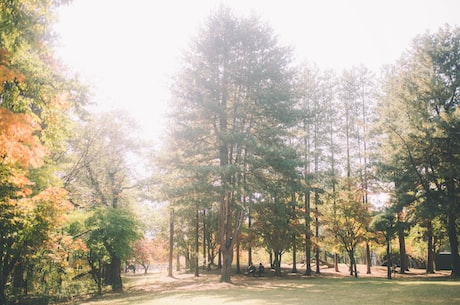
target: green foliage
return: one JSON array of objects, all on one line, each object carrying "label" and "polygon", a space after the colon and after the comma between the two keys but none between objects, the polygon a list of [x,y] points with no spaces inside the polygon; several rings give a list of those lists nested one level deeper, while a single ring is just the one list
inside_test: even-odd
[{"label": "green foliage", "polygon": [[385,237],[385,239],[389,240],[393,237],[396,232],[396,228],[397,222],[395,214],[389,210],[386,211],[378,214],[373,218],[371,223],[370,224],[370,229],[374,231],[383,233]]},{"label": "green foliage", "polygon": [[110,262],[110,256],[106,256],[115,254],[122,259],[127,259],[131,253],[133,242],[141,238],[139,223],[137,223],[136,219],[130,211],[126,209],[112,209],[97,209],[92,216],[87,219],[85,223],[86,227],[92,231],[89,234],[88,242],[87,246],[96,253],[97,259],[101,259],[105,262]]},{"label": "green foliage", "polygon": [[[460,39],[460,29],[447,26],[434,34],[428,33],[417,37],[414,41],[411,49],[388,74],[385,80],[380,111],[381,117],[380,123],[385,135],[382,148],[389,169],[394,171],[397,194],[400,204],[410,205],[417,213],[419,219],[423,222],[438,215],[443,215],[450,240],[450,247],[454,257],[453,274],[460,275],[460,258],[458,254],[458,229],[456,222],[460,215],[458,173],[460,140],[459,118],[458,114],[460,79],[459,69]],[[412,193],[412,199],[406,195]]]}]

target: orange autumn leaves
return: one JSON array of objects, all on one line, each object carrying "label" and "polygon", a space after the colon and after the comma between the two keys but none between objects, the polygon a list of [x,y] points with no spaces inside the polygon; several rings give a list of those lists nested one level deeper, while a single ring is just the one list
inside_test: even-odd
[{"label": "orange autumn leaves", "polygon": [[47,153],[45,147],[40,143],[35,134],[40,128],[38,124],[34,122],[29,115],[14,113],[4,108],[0,108],[0,165],[3,167],[8,167],[10,171],[9,177],[2,177],[2,180],[7,179],[6,183],[16,186],[22,194],[17,194],[17,196],[21,196],[29,195],[31,191],[28,187],[32,184],[27,177],[29,167],[35,168],[43,165],[43,160]]}]

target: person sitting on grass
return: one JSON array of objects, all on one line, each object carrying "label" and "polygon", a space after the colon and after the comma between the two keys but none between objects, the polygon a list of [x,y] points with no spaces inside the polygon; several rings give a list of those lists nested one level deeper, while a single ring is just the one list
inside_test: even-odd
[{"label": "person sitting on grass", "polygon": [[248,267],[248,275],[256,276],[255,275],[256,271],[256,267],[251,263]]},{"label": "person sitting on grass", "polygon": [[260,263],[258,269],[258,275],[259,277],[263,276],[264,270],[265,269],[263,265],[261,264],[263,263]]}]

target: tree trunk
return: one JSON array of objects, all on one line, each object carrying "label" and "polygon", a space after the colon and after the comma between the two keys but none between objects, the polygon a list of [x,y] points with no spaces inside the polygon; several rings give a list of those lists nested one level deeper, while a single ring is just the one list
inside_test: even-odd
[{"label": "tree trunk", "polygon": [[218,267],[217,265],[218,270],[221,270],[222,268],[222,253],[221,248],[219,248],[218,253]]},{"label": "tree trunk", "polygon": [[241,274],[240,261],[240,242],[238,238],[236,245],[236,269],[237,267],[236,272],[237,274]]},{"label": "tree trunk", "polygon": [[[292,247],[292,254],[293,262],[292,273],[297,273],[297,269],[296,264],[297,266],[296,258],[297,246],[296,239],[296,234],[293,234],[292,237],[293,244]],[[295,203],[296,199],[296,198],[295,194],[291,194],[291,199],[293,203]],[[293,209],[293,213],[295,216],[296,212],[296,204],[295,204],[292,205]]]},{"label": "tree trunk", "polygon": [[195,277],[199,277],[199,211],[197,206],[196,210],[195,221],[195,249],[194,253],[195,267]]},{"label": "tree trunk", "polygon": [[306,221],[306,256],[305,260],[306,268],[305,275],[310,276],[311,276],[312,272],[311,267],[311,236],[310,221],[311,217],[310,204],[310,193],[308,190],[305,194],[305,205],[306,213],[305,217]]},{"label": "tree trunk", "polygon": [[[94,281],[96,282],[98,290],[98,295],[102,295],[102,270],[100,270],[102,263],[99,261],[98,263],[99,269],[97,268],[96,263],[96,262],[89,258],[88,259],[88,263],[91,269],[91,275]],[[90,255],[91,257],[91,252]]]},{"label": "tree trunk", "polygon": [[334,266],[335,272],[339,272],[338,263],[339,257],[338,253],[334,253]]},{"label": "tree trunk", "polygon": [[206,209],[203,209],[203,270],[206,270],[207,265],[206,252],[207,254],[206,243],[207,242],[206,235]]},{"label": "tree trunk", "polygon": [[366,239],[366,264],[367,268],[366,272],[367,274],[371,274],[371,258],[369,242]]},{"label": "tree trunk", "polygon": [[121,269],[121,260],[117,255],[113,255],[112,257],[111,255],[111,262],[107,267],[108,283],[110,283],[112,287],[112,291],[117,292],[122,291],[123,287],[122,288]]},{"label": "tree trunk", "polygon": [[386,240],[386,245],[387,263],[387,279],[392,279],[392,261],[391,257],[390,246],[391,241],[388,237]]},{"label": "tree trunk", "polygon": [[175,210],[171,209],[170,214],[170,221],[169,244],[169,256],[168,273],[168,277],[173,277],[173,271],[172,273],[173,265],[173,250],[174,242],[173,244],[174,230],[174,211]]},{"label": "tree trunk", "polygon": [[426,273],[431,274],[435,273],[434,270],[434,260],[433,241],[433,231],[432,224],[431,220],[429,220],[427,226],[427,260]]},{"label": "tree trunk", "polygon": [[408,270],[407,261],[406,249],[405,242],[405,235],[404,228],[400,225],[398,228],[399,247],[400,249],[400,273],[403,274]]},{"label": "tree trunk", "polygon": [[458,246],[458,240],[456,223],[458,212],[458,192],[456,192],[454,181],[451,177],[446,183],[447,187],[449,204],[448,203],[447,218],[447,228],[449,240],[451,251],[451,265],[452,269],[451,276],[454,277],[460,277],[460,258]]},{"label": "tree trunk", "polygon": [[[229,246],[225,246],[222,252],[223,260],[221,275],[220,281],[222,282],[229,283],[231,282],[231,271],[233,256],[233,245],[228,245]],[[232,242],[228,243],[232,244]]]},{"label": "tree trunk", "polygon": [[350,276],[358,277],[357,271],[357,267],[354,255],[354,250],[352,250],[348,251],[348,252],[350,260]]},{"label": "tree trunk", "polygon": [[277,251],[274,251],[275,259],[275,274],[276,276],[280,276],[282,275],[281,270],[281,262],[282,254]]},{"label": "tree trunk", "polygon": [[315,252],[316,270],[316,274],[319,274],[320,272],[320,258],[319,239],[319,224],[318,213],[318,209],[317,205],[319,200],[319,195],[316,190],[315,195],[315,235],[316,239],[315,246]]},{"label": "tree trunk", "polygon": [[293,264],[292,271],[290,272],[294,273],[298,273],[297,272],[296,264],[297,266],[296,258],[296,254],[297,248],[296,250],[296,245],[295,234],[293,237],[294,242],[293,245],[293,251],[292,249],[293,253],[292,252],[293,260]]}]

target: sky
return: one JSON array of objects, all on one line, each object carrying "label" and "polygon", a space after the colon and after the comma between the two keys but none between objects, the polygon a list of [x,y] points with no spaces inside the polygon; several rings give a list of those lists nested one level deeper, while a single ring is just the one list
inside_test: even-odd
[{"label": "sky", "polygon": [[74,0],[71,4],[59,8],[59,21],[54,28],[59,36],[57,56],[68,68],[71,73],[78,74],[83,82],[89,85],[93,93],[92,101],[98,104],[97,109],[104,111],[123,109],[138,122],[141,136],[156,143],[160,142],[166,128],[165,114],[168,106],[169,88],[173,75],[180,69],[181,57],[211,14],[221,3],[230,8],[239,16],[249,16],[253,13],[273,28],[281,44],[293,47],[296,60],[300,63],[306,61],[317,64],[320,69],[334,69],[338,74],[345,69],[362,64],[378,73],[382,66],[394,63],[410,45],[411,41],[418,35],[427,31],[434,32],[445,25],[459,26],[460,0],[307,0],[163,0]]}]

